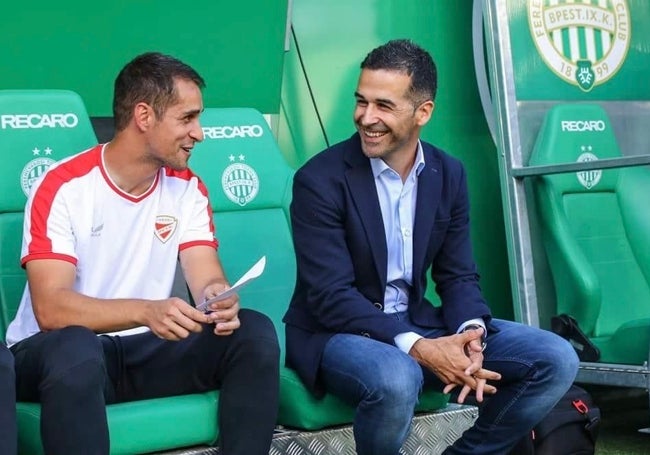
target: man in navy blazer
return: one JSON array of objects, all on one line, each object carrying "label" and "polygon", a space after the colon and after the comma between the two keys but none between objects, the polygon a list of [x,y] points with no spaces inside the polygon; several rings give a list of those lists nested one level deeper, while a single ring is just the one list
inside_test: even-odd
[{"label": "man in navy blazer", "polygon": [[[470,392],[482,403],[478,419],[445,454],[504,454],[542,419],[569,388],[577,373],[578,359],[571,345],[553,333],[518,323],[494,319],[480,291],[479,278],[471,249],[466,175],[461,162],[419,139],[420,131],[432,115],[437,84],[436,67],[429,53],[409,40],[393,40],[371,51],[361,64],[354,114],[357,133],[311,158],[295,175],[291,217],[298,268],[297,284],[286,317],[287,362],[317,397],[329,391],[355,406],[354,434],[357,454],[396,455],[407,436],[419,392],[426,386],[457,393],[462,403]],[[442,305],[437,309],[424,297],[429,269]]]}]

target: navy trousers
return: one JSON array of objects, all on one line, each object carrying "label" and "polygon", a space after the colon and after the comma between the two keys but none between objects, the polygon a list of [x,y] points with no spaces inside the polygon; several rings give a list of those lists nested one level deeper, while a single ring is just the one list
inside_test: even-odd
[{"label": "navy trousers", "polygon": [[266,316],[251,310],[242,309],[239,314],[242,326],[230,336],[215,336],[211,325],[206,325],[201,333],[193,334],[181,341],[169,341],[160,339],[150,332],[123,337],[98,335],[86,328],[76,326],[36,334],[12,346],[18,379],[17,396],[20,401],[33,401],[42,403],[41,432],[44,449],[47,454],[109,454],[109,438],[105,408],[106,404],[215,390],[220,389],[218,416],[220,431],[219,445],[223,454],[259,455],[268,454],[277,416],[279,387],[279,346],[273,324]]},{"label": "navy trousers", "polygon": [[0,343],[0,454],[13,455],[17,453],[16,402],[14,364],[14,360],[9,350],[5,345]]}]

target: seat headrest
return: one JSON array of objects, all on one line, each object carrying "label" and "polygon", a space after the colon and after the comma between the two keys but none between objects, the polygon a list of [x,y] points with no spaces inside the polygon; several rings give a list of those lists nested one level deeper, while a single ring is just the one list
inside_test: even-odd
[{"label": "seat headrest", "polygon": [[90,147],[96,142],[96,137],[83,102],[78,94],[70,91],[58,90],[0,90],[0,152],[2,163],[0,167],[0,212],[23,211],[27,195],[34,181],[54,162]]},{"label": "seat headrest", "polygon": [[293,171],[286,162],[264,117],[259,111],[249,108],[206,108],[200,118],[204,134],[204,141],[195,145],[190,161],[190,167],[202,180],[208,188],[214,211],[246,210],[285,206]]},{"label": "seat headrest", "polygon": [[[621,153],[607,113],[600,105],[592,104],[573,103],[556,105],[548,111],[541,127],[533,150],[530,159],[530,165],[546,165],[597,160],[601,159],[621,157]],[[597,170],[552,175],[554,183],[560,184],[568,191],[581,191],[595,189],[605,190],[612,187],[617,183],[618,169],[611,169],[604,172]]]}]

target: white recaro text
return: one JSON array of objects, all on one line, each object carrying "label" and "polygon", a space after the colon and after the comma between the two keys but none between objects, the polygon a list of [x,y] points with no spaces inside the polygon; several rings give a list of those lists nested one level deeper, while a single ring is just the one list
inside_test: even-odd
[{"label": "white recaro text", "polygon": [[264,132],[263,128],[259,125],[242,125],[238,126],[225,126],[203,127],[203,132],[206,138],[215,139],[225,139],[249,137],[261,137]]},{"label": "white recaro text", "polygon": [[56,114],[6,114],[0,115],[0,124],[2,129],[13,128],[17,129],[28,128],[54,128],[58,127],[65,128],[73,128],[77,126],[78,122],[78,118],[74,113]]},{"label": "white recaro text", "polygon": [[561,125],[562,131],[578,132],[591,131],[603,131],[606,129],[605,122],[601,120],[587,120],[585,121],[579,120],[575,121],[561,121]]}]

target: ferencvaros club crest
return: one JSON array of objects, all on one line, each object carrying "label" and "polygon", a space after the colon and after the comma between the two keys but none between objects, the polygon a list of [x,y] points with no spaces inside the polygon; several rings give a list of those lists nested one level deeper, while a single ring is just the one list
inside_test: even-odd
[{"label": "ferencvaros club crest", "polygon": [[[590,189],[599,183],[602,176],[602,170],[588,170],[577,172],[576,175],[580,184],[584,186],[586,189]],[[597,161],[598,157],[591,152],[592,148],[591,146],[582,146],[583,153],[578,157],[577,162],[586,162]]]},{"label": "ferencvaros club crest", "polygon": [[241,206],[245,206],[257,196],[259,189],[259,179],[255,170],[249,165],[244,163],[245,159],[245,155],[238,155],[239,162],[235,162],[235,158],[232,154],[229,159],[232,163],[225,168],[222,174],[222,188],[226,196],[233,202]]},{"label": "ferencvaros club crest", "polygon": [[528,0],[528,18],[530,32],[540,55],[548,67],[560,78],[586,92],[612,78],[619,70],[626,58],[631,39],[631,26],[630,11],[626,0],[593,0],[577,2],[569,2],[553,0]]}]

